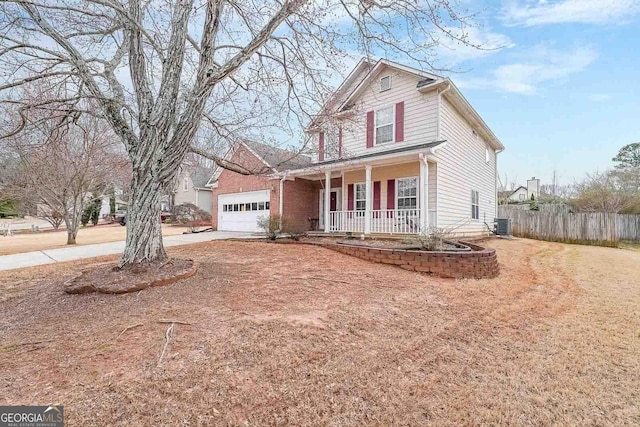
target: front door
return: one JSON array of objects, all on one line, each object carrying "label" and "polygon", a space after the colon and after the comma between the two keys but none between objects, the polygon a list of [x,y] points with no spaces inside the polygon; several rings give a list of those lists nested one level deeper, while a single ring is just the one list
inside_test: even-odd
[{"label": "front door", "polygon": [[[341,206],[341,189],[332,189],[330,193],[329,200],[329,212],[336,212],[340,210]],[[324,229],[324,189],[321,189],[319,196],[319,228],[320,230]]]}]

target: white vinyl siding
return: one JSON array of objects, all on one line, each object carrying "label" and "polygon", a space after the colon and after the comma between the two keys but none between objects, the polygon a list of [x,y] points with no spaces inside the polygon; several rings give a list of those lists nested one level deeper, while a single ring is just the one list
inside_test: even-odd
[{"label": "white vinyl siding", "polygon": [[[471,126],[443,95],[441,107],[441,138],[446,140],[447,144],[437,152],[437,187],[438,227],[455,228],[454,232],[460,234],[478,234],[488,230],[483,222],[491,223],[496,213],[496,154],[493,148],[488,148],[489,162],[486,161],[486,151],[488,146],[480,136],[474,136]],[[472,219],[472,211],[470,205],[472,189],[479,192],[478,214],[478,220]]]},{"label": "white vinyl siding", "polygon": [[[429,93],[422,94],[415,88],[420,78],[413,75],[400,71],[385,68],[370,80],[370,86],[365,89],[360,97],[354,101],[353,111],[357,113],[343,121],[343,157],[354,156],[385,151],[393,147],[425,143],[434,141],[437,136],[437,98],[435,90]],[[399,102],[404,102],[404,141],[382,144],[370,148],[366,148],[366,115],[368,111],[375,111],[382,107],[394,106]],[[379,91],[379,78],[386,75],[392,75],[392,89],[383,92]]]}]

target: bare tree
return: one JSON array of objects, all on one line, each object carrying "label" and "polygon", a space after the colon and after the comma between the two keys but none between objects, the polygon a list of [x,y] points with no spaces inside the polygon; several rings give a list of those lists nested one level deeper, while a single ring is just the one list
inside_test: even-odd
[{"label": "bare tree", "polygon": [[[26,126],[30,131],[16,134],[6,140],[6,146],[18,159],[7,172],[5,186],[16,199],[37,203],[38,216],[46,219],[56,230],[63,221],[67,232],[67,244],[75,244],[83,210],[87,202],[91,202],[91,193],[102,191],[110,181],[111,174],[118,174],[118,170],[126,169],[128,161],[117,149],[119,145],[106,122],[89,114],[74,115],[53,119],[48,118],[48,111],[37,111],[30,117],[35,120]],[[40,93],[42,99],[46,98],[46,93]]]},{"label": "bare tree", "polygon": [[640,213],[640,188],[639,184],[640,180],[637,168],[635,171],[608,171],[600,173],[588,174],[585,179],[575,184],[575,196],[570,202],[577,210],[585,212],[603,212],[636,214]]},{"label": "bare tree", "polygon": [[[434,69],[433,49],[445,37],[469,45],[465,30],[469,16],[454,8],[448,0],[171,0],[6,0],[1,4],[0,68],[9,78],[0,86],[5,102],[20,106],[17,113],[24,125],[30,113],[20,101],[22,87],[35,81],[46,81],[49,86],[65,84],[76,93],[64,99],[47,101],[51,106],[90,97],[100,106],[101,114],[126,147],[133,169],[128,214],[126,247],[119,266],[166,259],[161,237],[160,198],[189,151],[207,156],[220,166],[245,174],[253,173],[219,155],[191,145],[199,128],[219,134],[228,145],[241,136],[260,135],[262,140],[288,139],[299,142],[301,125],[330,97],[333,76],[343,71],[347,51],[402,60],[426,69]],[[22,125],[10,133],[21,131]]]}]

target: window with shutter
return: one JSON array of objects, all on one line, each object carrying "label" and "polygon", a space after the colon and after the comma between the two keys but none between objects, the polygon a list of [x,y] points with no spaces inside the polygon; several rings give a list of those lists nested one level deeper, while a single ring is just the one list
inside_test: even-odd
[{"label": "window with shutter", "polygon": [[393,132],[394,116],[394,112],[393,105],[385,108],[380,109],[375,112],[375,141],[376,145],[381,144],[392,142],[394,137]]}]

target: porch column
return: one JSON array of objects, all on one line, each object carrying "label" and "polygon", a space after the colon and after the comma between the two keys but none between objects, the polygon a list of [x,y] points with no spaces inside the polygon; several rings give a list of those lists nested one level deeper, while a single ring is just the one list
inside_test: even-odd
[{"label": "porch column", "polygon": [[419,200],[420,216],[421,232],[427,232],[429,225],[429,165],[426,157],[424,154],[420,154],[420,166],[419,189]]},{"label": "porch column", "polygon": [[372,191],[372,180],[371,175],[372,169],[371,165],[366,165],[365,192],[366,190],[365,205],[365,213],[364,234],[371,234],[371,222],[372,200],[373,196]]},{"label": "porch column", "polygon": [[325,173],[325,177],[324,200],[324,232],[330,232],[330,207],[331,185],[331,171],[326,169]]}]

